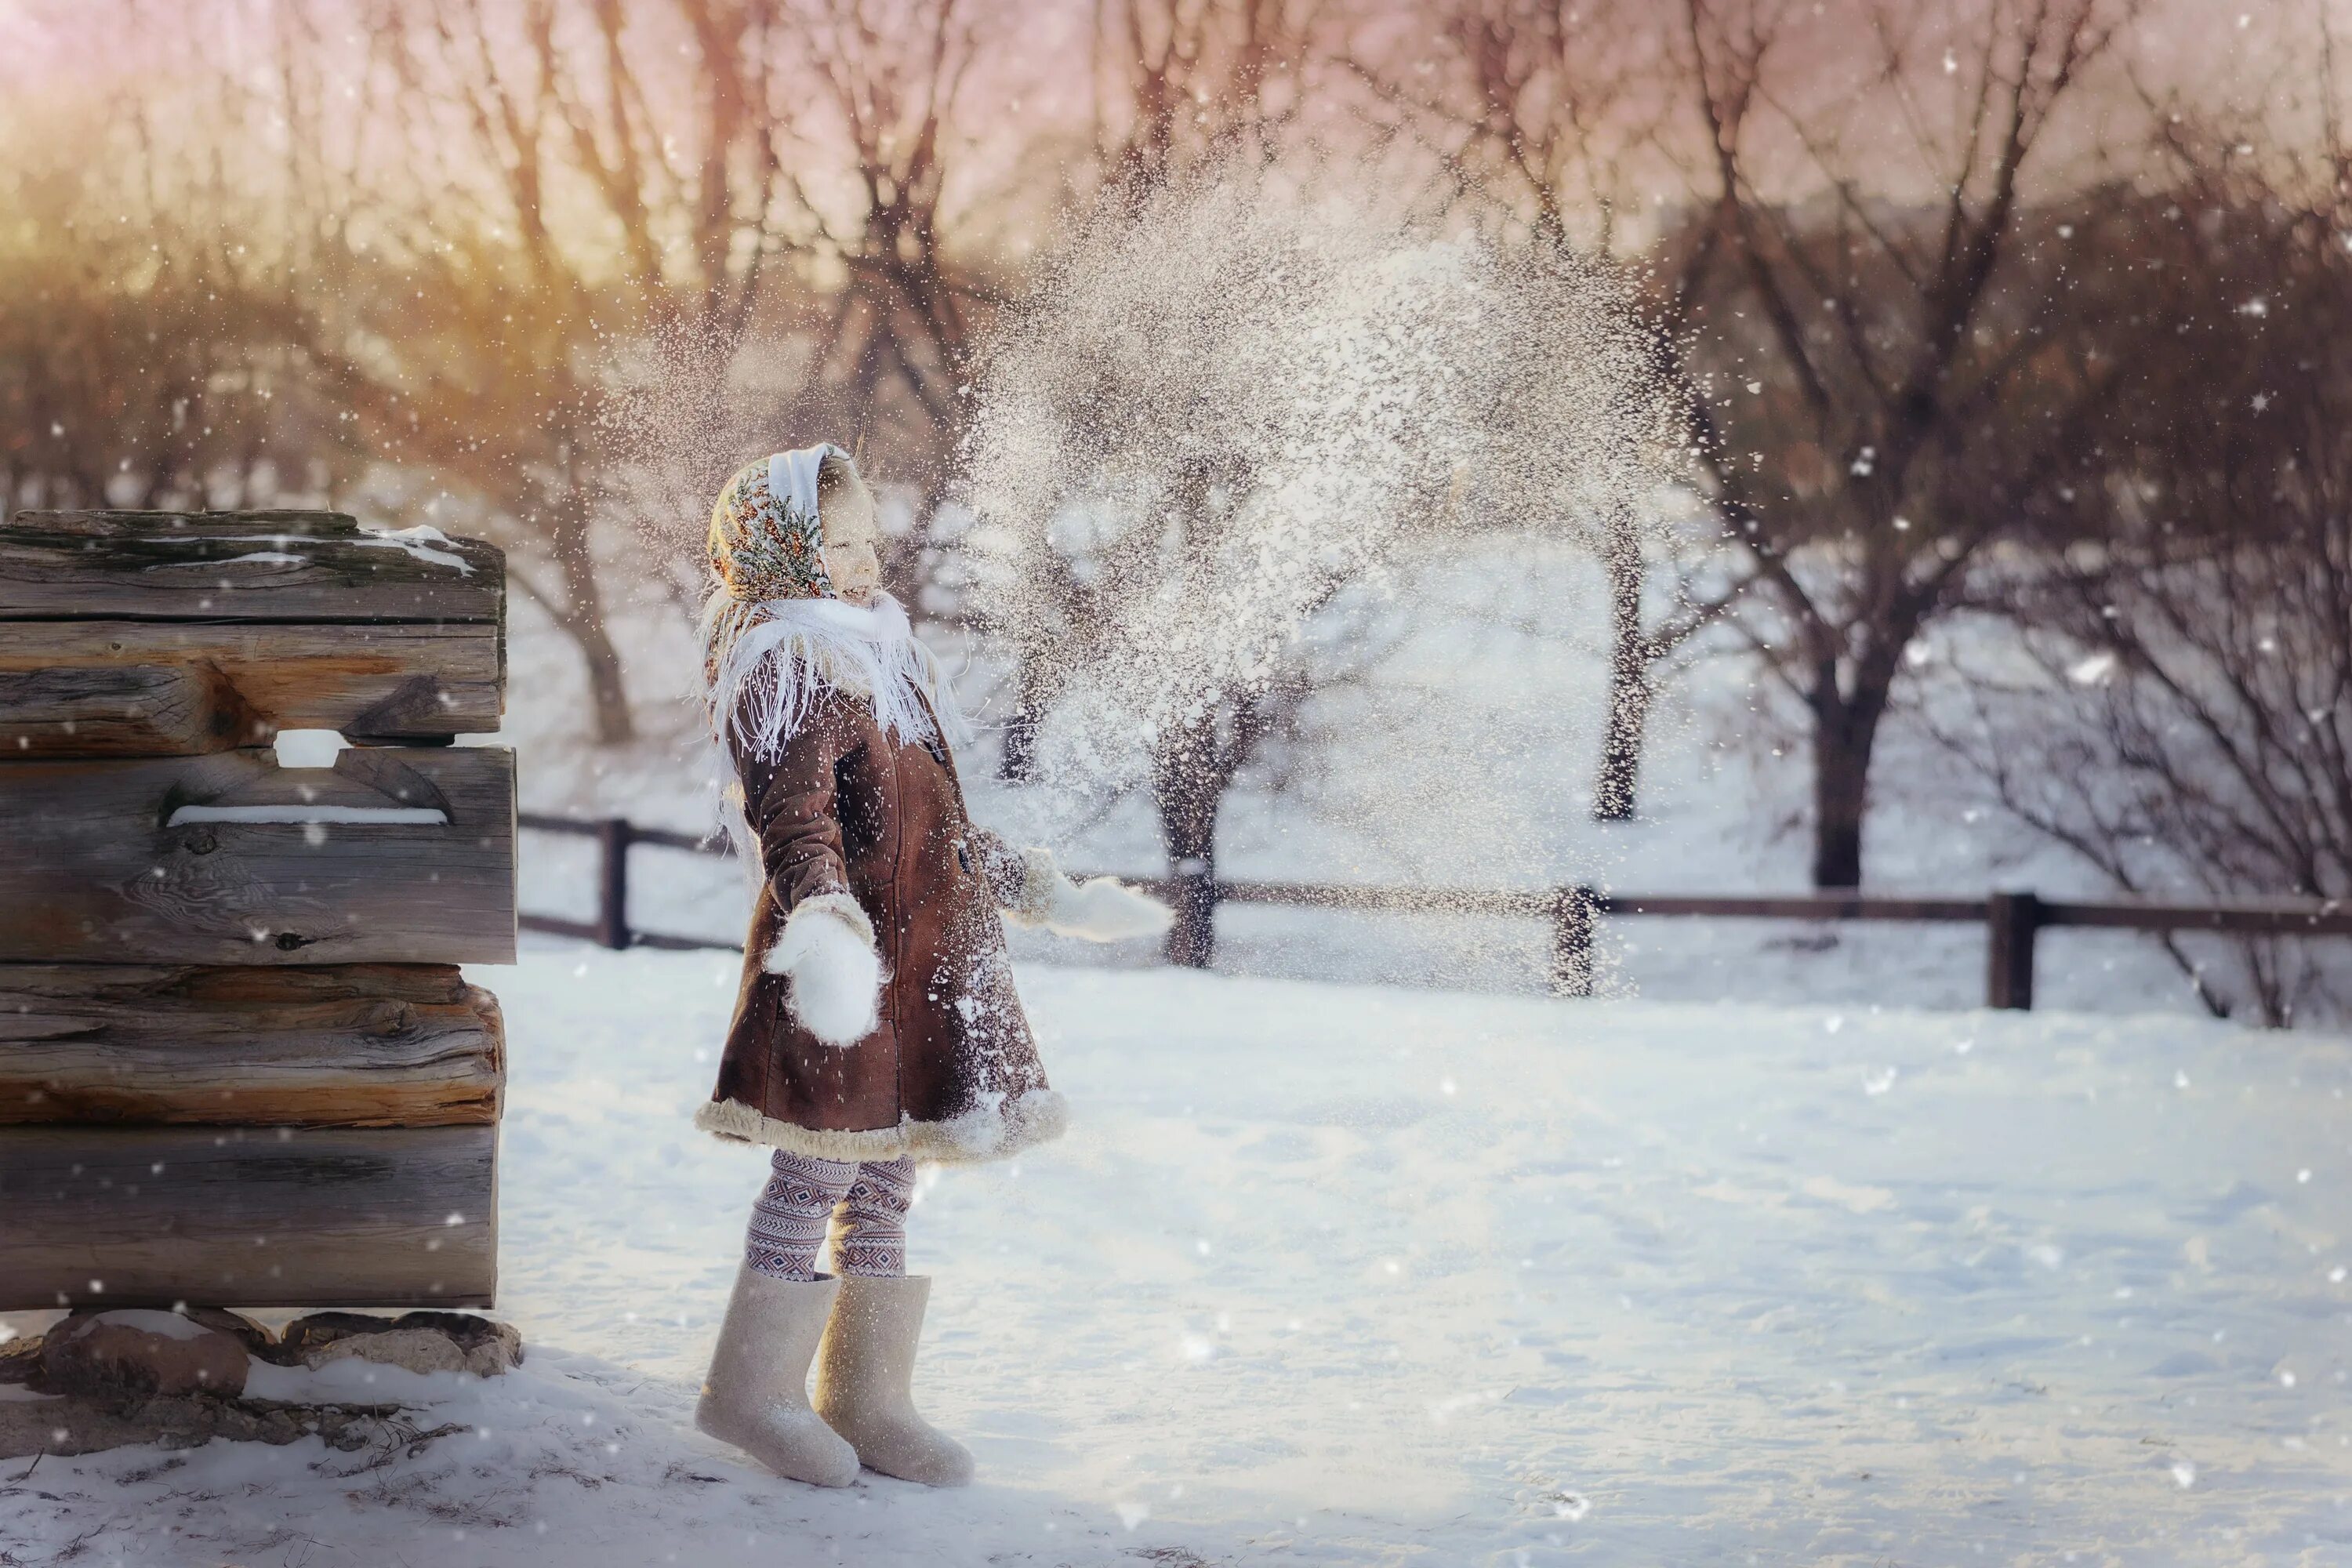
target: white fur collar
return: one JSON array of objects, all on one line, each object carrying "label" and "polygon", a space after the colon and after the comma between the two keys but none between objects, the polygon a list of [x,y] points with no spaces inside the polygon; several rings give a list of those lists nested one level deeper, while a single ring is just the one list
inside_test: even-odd
[{"label": "white fur collar", "polygon": [[969,732],[939,662],[915,634],[904,608],[889,595],[877,593],[873,605],[861,607],[835,599],[778,600],[758,606],[759,618],[735,635],[718,655],[705,697],[714,733],[742,743],[756,755],[772,758],[799,729],[822,689],[828,687],[868,702],[879,724],[900,742],[963,741]]}]

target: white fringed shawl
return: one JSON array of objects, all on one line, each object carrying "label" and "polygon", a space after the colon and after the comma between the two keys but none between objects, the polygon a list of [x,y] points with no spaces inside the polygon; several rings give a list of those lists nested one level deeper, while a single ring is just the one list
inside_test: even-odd
[{"label": "white fringed shawl", "polygon": [[[810,707],[824,686],[868,701],[880,726],[902,742],[961,742],[969,734],[940,662],[916,637],[903,606],[884,592],[866,608],[835,599],[778,600],[762,604],[752,625],[740,626],[740,608],[723,593],[714,594],[702,616],[707,710],[716,737],[742,745],[754,755],[772,760],[805,721]],[[947,734],[931,721],[935,712]]]},{"label": "white fringed shawl", "polygon": [[[940,661],[916,636],[904,608],[889,594],[877,592],[869,608],[830,598],[773,600],[754,607],[752,616],[721,589],[705,605],[700,633],[706,675],[705,705],[713,733],[723,743],[739,744],[754,756],[773,760],[805,721],[814,701],[826,687],[869,704],[879,725],[900,742],[961,744],[970,731]],[[726,826],[749,875],[759,881],[762,861],[747,818],[740,779],[724,789]]]}]

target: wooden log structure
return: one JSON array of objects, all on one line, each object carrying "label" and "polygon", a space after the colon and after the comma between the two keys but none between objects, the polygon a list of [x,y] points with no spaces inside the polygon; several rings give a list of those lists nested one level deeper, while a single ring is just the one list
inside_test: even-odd
[{"label": "wooden log structure", "polygon": [[490,1304],[496,1286],[496,1128],[480,1126],[403,1129],[16,1127],[0,1140],[0,1309],[59,1306],[478,1306]]},{"label": "wooden log structure", "polygon": [[[514,777],[511,752],[447,742],[497,728],[504,693],[504,568],[495,548],[421,530],[373,534],[340,513],[20,513],[0,531],[0,1310],[80,1305],[483,1306],[496,1294],[496,1131],[505,1074],[497,1003],[454,965],[511,962],[514,938]],[[267,743],[286,729],[334,729],[353,743],[328,767],[281,768]]]},{"label": "wooden log structure", "polygon": [[17,512],[0,533],[0,614],[13,619],[144,618],[378,625],[390,622],[503,622],[504,557],[493,545],[413,531],[406,534],[369,533],[348,514],[322,511],[164,512],[99,510]]},{"label": "wooden log structure", "polygon": [[503,1082],[503,1030],[495,998],[446,965],[385,965],[256,968],[0,964],[0,1126],[50,1123],[346,1127],[490,1125],[498,1120]]},{"label": "wooden log structure", "polygon": [[99,620],[76,622],[0,622],[0,756],[37,757],[184,754],[267,743],[279,729],[328,729],[366,741],[431,741],[499,727],[499,630],[493,624],[215,625]]},{"label": "wooden log structure", "polygon": [[280,769],[269,751],[232,751],[189,757],[41,761],[0,764],[0,820],[40,826],[0,839],[0,953],[16,961],[238,963],[386,962],[511,963],[514,948],[514,782],[510,752],[468,746],[439,750],[354,748],[340,752],[333,769]]},{"label": "wooden log structure", "polygon": [[369,533],[345,514],[290,512],[200,514],[86,511],[19,514],[0,534],[0,756],[179,755],[266,742],[280,728],[335,729],[354,740],[428,742],[497,728],[504,681],[504,574],[500,553],[488,545],[422,533]]}]

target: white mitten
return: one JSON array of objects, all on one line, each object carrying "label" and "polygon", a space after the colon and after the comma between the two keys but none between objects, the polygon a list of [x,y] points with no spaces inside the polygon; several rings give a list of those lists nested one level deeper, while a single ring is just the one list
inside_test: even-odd
[{"label": "white mitten", "polygon": [[851,1047],[873,1032],[877,1023],[881,967],[873,942],[870,922],[853,897],[829,892],[805,900],[794,909],[764,961],[765,971],[789,977],[788,1005],[800,1024],[823,1045],[838,1047]]},{"label": "white mitten", "polygon": [[1104,942],[1160,934],[1168,930],[1175,918],[1172,910],[1165,902],[1105,876],[1078,883],[1058,873],[1044,922],[1055,934]]},{"label": "white mitten", "polygon": [[1056,934],[1101,942],[1160,934],[1173,923],[1173,911],[1161,901],[1108,878],[1096,878],[1079,885],[1059,870],[1050,850],[1035,847],[1022,852],[1024,883],[1016,904],[1005,912],[1017,925],[1042,926]]}]

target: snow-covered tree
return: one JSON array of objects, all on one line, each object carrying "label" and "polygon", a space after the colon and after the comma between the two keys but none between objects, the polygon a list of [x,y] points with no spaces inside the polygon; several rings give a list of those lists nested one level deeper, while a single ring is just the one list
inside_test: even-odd
[{"label": "snow-covered tree", "polygon": [[1048,778],[1083,791],[1149,786],[1181,897],[1171,957],[1206,963],[1215,886],[1217,809],[1239,771],[1304,693],[1314,666],[1297,656],[1306,629],[1345,589],[1386,581],[1400,559],[1475,528],[1562,529],[1590,516],[1636,509],[1670,440],[1671,407],[1654,393],[1648,346],[1611,276],[1565,256],[1536,263],[1470,236],[1443,237],[1388,214],[1364,191],[1252,167],[1171,184],[1080,230],[983,355],[966,468],[982,525],[971,534],[972,603],[1013,650]]}]

